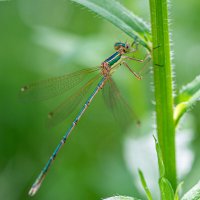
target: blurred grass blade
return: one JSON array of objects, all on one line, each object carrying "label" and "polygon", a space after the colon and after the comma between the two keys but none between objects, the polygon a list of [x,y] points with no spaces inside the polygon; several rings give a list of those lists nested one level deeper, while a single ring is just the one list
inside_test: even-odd
[{"label": "blurred grass blade", "polygon": [[175,108],[174,117],[175,125],[177,125],[180,119],[188,110],[192,108],[192,107],[196,102],[200,100],[200,76],[197,76],[192,82],[183,87],[178,96],[178,103]]},{"label": "blurred grass blade", "polygon": [[174,200],[179,200],[180,199],[179,196],[179,192],[182,187],[183,183],[184,182],[182,182],[178,184],[174,197]]},{"label": "blurred grass blade", "polygon": [[99,15],[103,17],[119,28],[124,32],[135,40],[136,39],[144,46],[150,50],[151,48],[151,38],[149,28],[145,22],[140,18],[128,10],[118,2],[114,0],[100,0],[102,1],[96,0],[70,0],[72,1],[82,5],[88,8]]},{"label": "blurred grass blade", "polygon": [[145,191],[146,195],[148,199],[149,200],[153,200],[151,193],[146,183],[146,181],[143,174],[141,170],[137,171],[139,172],[140,179],[143,187]]},{"label": "blurred grass blade", "polygon": [[112,196],[114,197],[110,197],[103,200],[141,200],[136,198],[131,197],[123,196]]},{"label": "blurred grass blade", "polygon": [[174,200],[174,194],[173,189],[170,183],[165,177],[161,177],[159,181],[160,190],[161,192],[162,200]]},{"label": "blurred grass blade", "polygon": [[196,185],[185,194],[181,199],[182,200],[199,200],[200,198],[200,180]]}]

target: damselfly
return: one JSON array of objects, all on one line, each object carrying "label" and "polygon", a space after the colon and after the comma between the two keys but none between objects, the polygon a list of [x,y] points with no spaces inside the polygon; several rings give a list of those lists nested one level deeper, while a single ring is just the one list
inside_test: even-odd
[{"label": "damselfly", "polygon": [[40,100],[45,99],[56,96],[67,91],[71,89],[82,82],[88,75],[96,71],[98,74],[91,78],[74,94],[68,98],[68,100],[63,103],[59,106],[53,111],[49,113],[49,118],[50,123],[56,123],[67,118],[69,114],[73,111],[86,95],[90,90],[95,81],[98,81],[96,86],[78,114],[75,118],[70,127],[67,131],[39,175],[29,191],[29,195],[32,196],[37,192],[49,169],[52,163],[55,159],[59,151],[66,141],[72,131],[75,127],[93,99],[101,89],[107,85],[110,93],[107,98],[107,101],[110,107],[112,107],[120,101],[122,102],[124,109],[130,109],[127,103],[121,96],[112,78],[113,74],[119,66],[124,65],[139,81],[141,78],[140,74],[131,69],[125,60],[131,60],[139,62],[143,62],[149,59],[151,57],[147,54],[143,60],[135,58],[134,56],[130,56],[130,54],[136,52],[138,48],[138,44],[135,42],[131,44],[127,43],[117,42],[114,46],[116,52],[109,57],[104,61],[101,64],[98,68],[92,69],[86,69],[73,73],[64,75],[59,77],[51,78],[46,80],[33,83],[25,86],[21,88],[21,95],[24,97],[32,98]]}]

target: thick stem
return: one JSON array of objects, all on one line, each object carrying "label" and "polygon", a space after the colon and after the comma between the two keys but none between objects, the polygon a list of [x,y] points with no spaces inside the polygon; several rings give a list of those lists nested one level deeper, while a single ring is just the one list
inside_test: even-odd
[{"label": "thick stem", "polygon": [[152,29],[153,51],[153,57],[154,83],[155,94],[156,108],[156,118],[158,139],[161,149],[164,163],[165,167],[165,176],[170,182],[175,192],[176,186],[176,170],[175,147],[175,127],[173,119],[173,102],[172,79],[172,72],[170,54],[169,28],[168,26],[169,22],[168,17],[168,11],[167,0],[150,0],[151,24]]}]

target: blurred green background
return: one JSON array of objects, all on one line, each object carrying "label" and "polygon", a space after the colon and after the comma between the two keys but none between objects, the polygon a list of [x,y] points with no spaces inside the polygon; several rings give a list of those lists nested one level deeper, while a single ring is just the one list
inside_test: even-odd
[{"label": "blurred green background", "polygon": [[[13,200],[30,199],[27,194],[31,185],[69,126],[70,119],[66,122],[54,128],[49,129],[45,127],[45,120],[48,112],[59,103],[62,98],[57,98],[46,102],[24,103],[19,100],[19,89],[25,84],[41,79],[74,71],[86,67],[95,67],[113,52],[113,44],[117,41],[132,40],[111,24],[88,10],[66,0],[11,0],[9,1],[0,1],[0,139],[0,199]],[[155,156],[154,163],[145,158],[149,152],[155,153],[154,149],[147,141],[154,142],[151,136],[153,132],[153,110],[152,73],[147,73],[142,81],[138,81],[126,71],[122,71],[113,76],[126,98],[142,121],[142,128],[133,127],[123,131],[118,128],[115,121],[105,105],[101,93],[97,96],[62,150],[38,193],[33,199],[71,199],[75,200],[86,199],[99,199],[119,194],[143,198],[137,176],[137,166],[144,170],[148,180],[152,182],[151,188],[156,198],[159,190],[155,191],[157,180],[154,175],[156,164]],[[173,0],[171,4],[171,21],[173,52],[174,50],[175,93],[185,84],[193,80],[200,71],[200,59],[199,55],[200,47],[200,18],[199,14],[200,2],[195,0],[183,1]],[[199,151],[200,139],[200,105],[196,105],[194,110],[184,120],[184,126],[179,127],[178,132],[184,136],[176,139],[180,141],[180,152],[177,156],[182,159],[179,164],[180,168],[186,166],[185,172],[179,174],[180,180],[186,181],[182,190],[186,190],[200,179],[200,157],[195,153]],[[120,0],[122,4],[149,22],[149,8],[147,0]],[[140,47],[140,58],[145,54]]]}]

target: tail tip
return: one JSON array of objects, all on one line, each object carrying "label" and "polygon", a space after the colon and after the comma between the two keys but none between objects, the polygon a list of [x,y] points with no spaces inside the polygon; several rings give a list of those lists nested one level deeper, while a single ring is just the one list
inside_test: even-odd
[{"label": "tail tip", "polygon": [[34,184],[31,188],[28,193],[30,197],[31,196],[34,196],[37,192],[39,189],[41,185],[41,182],[37,184]]}]

